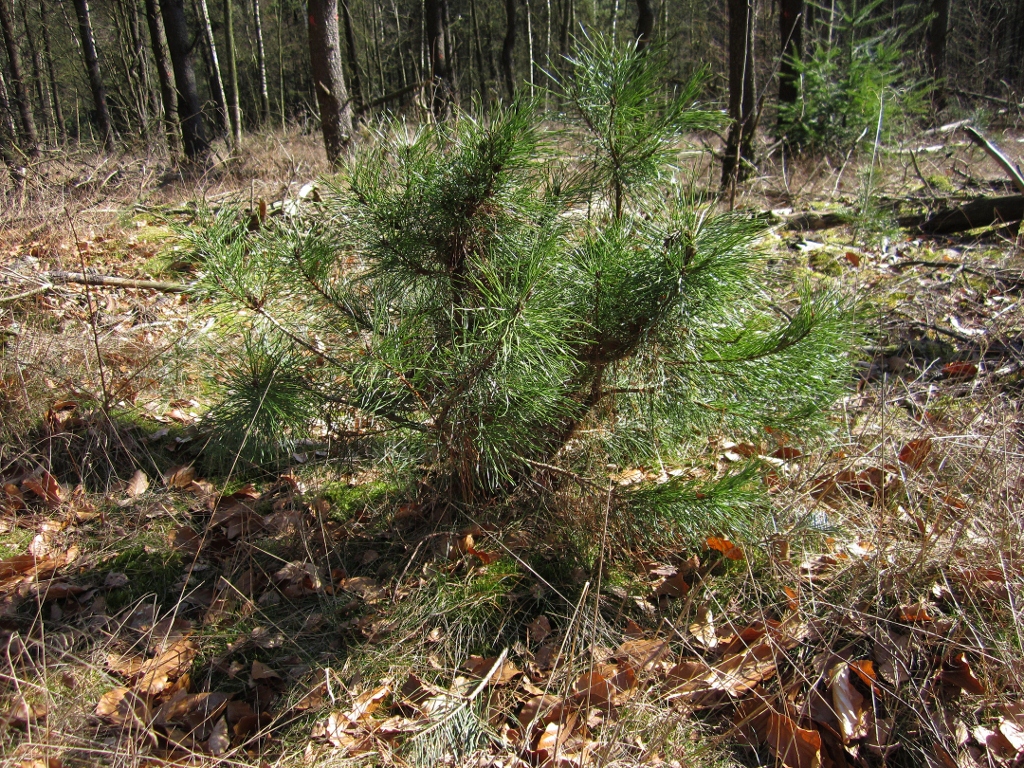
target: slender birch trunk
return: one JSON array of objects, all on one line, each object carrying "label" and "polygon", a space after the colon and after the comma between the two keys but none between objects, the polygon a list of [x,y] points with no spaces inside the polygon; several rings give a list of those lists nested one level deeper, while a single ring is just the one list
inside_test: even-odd
[{"label": "slender birch trunk", "polygon": [[271,113],[268,84],[266,58],[259,0],[252,0],[252,7],[257,47],[257,60],[261,107],[261,120],[265,123],[270,123]]},{"label": "slender birch trunk", "polygon": [[210,80],[215,100],[221,112],[223,128],[230,140],[233,136],[230,118],[224,88],[223,82],[207,0],[196,0],[206,42],[206,48],[209,59],[211,76]]},{"label": "slender birch trunk", "polygon": [[233,0],[224,0],[224,10],[226,41],[226,52],[228,68],[228,78],[230,90],[229,101],[230,124],[233,148],[237,151],[241,143],[241,115],[239,93],[236,50],[233,21]]}]

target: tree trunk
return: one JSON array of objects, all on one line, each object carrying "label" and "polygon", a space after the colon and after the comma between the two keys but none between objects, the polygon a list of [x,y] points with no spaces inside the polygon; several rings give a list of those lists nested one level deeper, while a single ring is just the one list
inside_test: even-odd
[{"label": "tree trunk", "polygon": [[178,114],[181,128],[183,147],[186,157],[192,160],[201,160],[209,153],[209,146],[205,133],[193,62],[193,47],[189,38],[184,6],[184,0],[159,0],[170,57],[173,65]]},{"label": "tree trunk", "polygon": [[228,137],[229,141],[233,138],[230,115],[227,104],[217,50],[207,0],[197,0],[204,36],[207,44],[206,49],[210,65],[210,82],[214,97],[222,116],[223,128]]},{"label": "tree trunk", "polygon": [[949,0],[932,0],[931,9],[934,14],[927,31],[926,40],[926,52],[930,73],[933,79],[931,90],[931,96],[934,107],[938,111],[942,110],[946,104],[945,85],[943,81],[945,72],[945,57],[950,5]]},{"label": "tree trunk", "polygon": [[252,7],[257,47],[257,55],[258,75],[260,91],[261,121],[268,124],[271,116],[267,72],[266,58],[259,0],[252,0]]},{"label": "tree trunk", "polygon": [[282,132],[287,128],[285,81],[283,58],[283,30],[284,0],[278,0],[278,15],[277,34],[278,56],[278,70],[279,100],[281,124]]},{"label": "tree trunk", "polygon": [[798,65],[802,58],[802,36],[804,8],[804,0],[779,0],[779,15],[781,52],[782,56],[779,71],[779,103],[792,105],[797,102],[799,95],[799,76]]},{"label": "tree trunk", "polygon": [[63,140],[66,136],[66,127],[64,123],[64,117],[59,92],[50,37],[47,0],[39,0],[46,67],[50,83],[50,87],[58,139]]},{"label": "tree trunk", "polygon": [[637,0],[638,18],[634,36],[638,50],[643,51],[649,46],[652,40],[655,21],[655,14],[651,0]]},{"label": "tree trunk", "polygon": [[[141,51],[137,46],[141,42],[137,28],[133,28],[131,0],[118,0],[113,6],[113,18],[118,36],[118,43],[116,47],[116,58],[120,62],[122,90],[128,92],[120,94],[123,107],[121,111],[126,121],[120,126],[122,133],[130,130],[133,135],[137,130],[146,144],[149,139],[148,89],[144,79],[144,59],[138,55]],[[127,103],[129,94],[134,107],[135,113],[134,119],[127,117]]]},{"label": "tree trunk", "polygon": [[226,53],[228,61],[228,77],[230,90],[229,97],[230,125],[232,132],[232,142],[236,152],[240,146],[241,140],[241,117],[235,40],[233,22],[233,0],[224,0],[224,8],[226,43]]},{"label": "tree trunk", "polygon": [[482,114],[486,114],[488,106],[486,72],[485,74],[481,37],[478,17],[476,0],[470,0],[471,21],[473,29],[474,41],[474,51],[478,76],[480,107]]},{"label": "tree trunk", "polygon": [[157,71],[163,114],[163,119],[169,152],[174,155],[178,150],[177,102],[173,75],[167,54],[167,40],[162,19],[156,0],[145,0],[148,27],[150,32],[150,40]]},{"label": "tree trunk", "polygon": [[505,0],[506,22],[506,31],[501,50],[501,67],[506,89],[507,96],[510,102],[514,97],[515,87],[513,65],[513,57],[516,39],[516,0]]},{"label": "tree trunk", "polygon": [[114,137],[109,114],[104,84],[102,78],[91,22],[88,0],[74,0],[75,9],[78,19],[83,54],[87,68],[96,116],[96,124],[105,148],[109,151],[114,151]]},{"label": "tree trunk", "polygon": [[433,91],[431,105],[435,118],[442,119],[448,115],[452,104],[453,91],[446,51],[447,44],[444,17],[444,8],[442,0],[425,0],[424,5],[426,42],[430,58],[432,87]]},{"label": "tree trunk", "polygon": [[338,0],[307,0],[309,25],[309,44],[313,78],[320,114],[321,127],[328,159],[332,166],[338,166],[352,135],[352,114],[343,73],[338,24]]},{"label": "tree trunk", "polygon": [[13,111],[11,110],[9,92],[4,74],[4,70],[0,66],[0,120],[2,120],[13,147],[17,150],[18,142],[18,130],[15,121]]},{"label": "tree trunk", "polygon": [[753,25],[754,17],[753,0],[728,0],[729,22],[729,114],[731,121],[723,163],[723,187],[746,178],[747,170],[745,161],[752,162],[753,156],[754,114],[755,110]]},{"label": "tree trunk", "polygon": [[21,161],[22,157],[18,149],[16,129],[7,94],[7,87],[3,75],[3,69],[0,67],[0,157],[3,161],[16,191],[20,193],[23,189],[27,173],[27,169]]},{"label": "tree trunk", "polygon": [[372,43],[373,59],[376,63],[377,67],[377,80],[379,92],[383,94],[387,92],[388,88],[384,74],[382,57],[380,47],[380,38],[379,33],[382,29],[382,22],[378,20],[377,5],[376,1],[370,3],[371,15]]},{"label": "tree trunk", "polygon": [[530,5],[529,0],[524,0],[526,13],[527,29],[527,38],[528,48],[527,48],[529,67],[528,71],[529,75],[530,95],[532,100],[535,90],[534,61],[534,44],[532,28],[532,11]]},{"label": "tree trunk", "polygon": [[22,74],[20,51],[17,44],[18,37],[8,0],[0,0],[0,26],[2,30],[8,55],[9,75],[21,120],[22,136],[27,154],[31,157],[37,157],[40,152],[31,101]]},{"label": "tree trunk", "polygon": [[44,122],[44,130],[48,135],[53,125],[53,116],[50,109],[50,102],[47,92],[47,85],[43,73],[43,67],[40,52],[35,42],[28,16],[28,3],[24,1],[21,5],[21,11],[24,28],[24,36],[28,48],[32,66],[33,79]]}]

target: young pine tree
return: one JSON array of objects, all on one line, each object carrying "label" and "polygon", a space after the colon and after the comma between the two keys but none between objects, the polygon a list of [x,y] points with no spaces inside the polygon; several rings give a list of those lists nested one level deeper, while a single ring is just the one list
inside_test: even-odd
[{"label": "young pine tree", "polygon": [[[543,127],[535,103],[520,99],[482,123],[464,115],[412,131],[393,123],[355,157],[320,204],[298,219],[250,233],[224,216],[194,243],[205,260],[208,292],[248,325],[223,382],[223,401],[212,415],[221,444],[258,462],[286,455],[295,440],[313,435],[371,434],[383,456],[425,476],[444,498],[465,503],[508,493],[524,475],[555,466],[598,477],[609,463],[631,466],[677,458],[706,445],[709,434],[747,435],[768,426],[793,433],[809,426],[844,385],[847,341],[842,302],[835,295],[805,293],[782,309],[766,294],[757,223],[691,199],[675,181],[677,156],[685,133],[717,124],[719,115],[695,107],[701,77],[674,92],[661,82],[664,61],[656,51],[595,41],[579,52],[563,90],[571,107],[559,132]],[[643,509],[683,527],[691,520],[741,512],[750,488],[750,472],[703,488],[675,481],[623,495],[619,508]]]}]

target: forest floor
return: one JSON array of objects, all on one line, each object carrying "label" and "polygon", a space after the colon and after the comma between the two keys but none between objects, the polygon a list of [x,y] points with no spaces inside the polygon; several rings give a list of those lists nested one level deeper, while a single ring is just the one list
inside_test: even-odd
[{"label": "forest floor", "polygon": [[[642,549],[600,539],[602,509],[579,508],[571,497],[526,521],[489,508],[458,520],[429,516],[376,466],[325,458],[312,447],[279,477],[209,469],[196,456],[208,436],[204,377],[216,369],[217,318],[185,292],[59,282],[62,271],[187,283],[194,267],[180,262],[176,232],[196,221],[204,204],[269,205],[271,216],[303,205],[302,189],[325,169],[314,136],[251,137],[242,157],[197,178],[177,177],[152,158],[52,158],[46,183],[0,224],[0,756],[11,766],[267,765],[682,766],[1010,766],[1024,760],[1024,491],[1020,412],[1024,357],[1024,252],[1015,228],[995,227],[943,238],[922,238],[894,226],[893,204],[920,209],[944,200],[1007,192],[1002,172],[978,150],[951,136],[914,138],[869,174],[864,163],[777,163],[742,187],[734,204],[755,211],[853,211],[854,225],[797,234],[776,221],[765,234],[765,247],[807,281],[829,280],[860,298],[867,330],[862,355],[851,365],[849,394],[835,407],[832,437],[800,446],[773,434],[756,446],[718,436],[697,461],[702,471],[723,472],[743,461],[757,460],[781,518],[803,521],[758,544],[740,547],[713,535],[684,551],[655,536]],[[664,467],[629,467],[608,478],[613,483],[656,482]],[[1022,155],[1015,135],[995,137],[1013,157]]]}]

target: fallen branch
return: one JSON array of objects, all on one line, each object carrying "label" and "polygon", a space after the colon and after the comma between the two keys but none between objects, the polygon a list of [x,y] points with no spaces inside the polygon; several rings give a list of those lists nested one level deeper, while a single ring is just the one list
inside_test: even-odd
[{"label": "fallen branch", "polygon": [[194,288],[193,284],[128,278],[107,275],[73,272],[53,271],[42,276],[53,283],[62,283],[143,289],[172,293],[184,293]]},{"label": "fallen branch", "polygon": [[1024,196],[1024,179],[1019,168],[996,145],[989,141],[978,131],[970,125],[965,125],[964,130],[973,142],[985,150],[1000,166],[1008,175],[1020,193]]},{"label": "fallen branch", "polygon": [[818,231],[842,226],[853,223],[855,219],[854,214],[849,212],[831,212],[827,213],[809,212],[804,212],[799,214],[781,217],[784,228],[791,231]]},{"label": "fallen branch", "polygon": [[54,285],[47,283],[27,291],[9,296],[0,297],[0,306],[16,302],[25,299],[30,298],[43,293],[55,287]]},{"label": "fallen branch", "polygon": [[117,277],[117,276],[58,271],[54,271],[36,276],[46,282],[27,291],[7,296],[0,297],[0,306],[12,303],[48,292],[64,284],[74,284],[141,289],[169,293],[186,293],[193,288],[194,284]]},{"label": "fallen branch", "polygon": [[950,234],[1000,223],[1011,223],[1024,219],[1024,194],[994,198],[981,198],[956,208],[938,211],[919,223],[915,223],[912,216],[900,221],[901,226],[915,227],[922,233],[931,235]]}]

